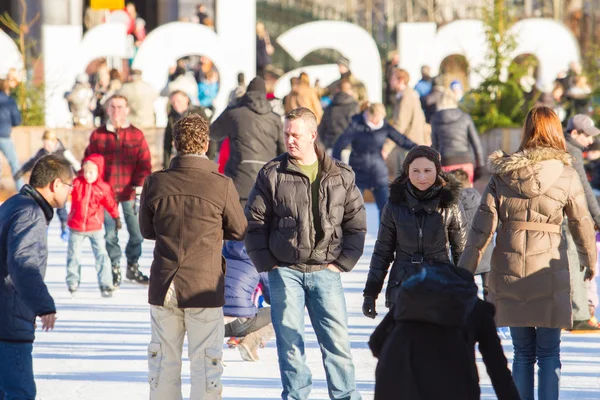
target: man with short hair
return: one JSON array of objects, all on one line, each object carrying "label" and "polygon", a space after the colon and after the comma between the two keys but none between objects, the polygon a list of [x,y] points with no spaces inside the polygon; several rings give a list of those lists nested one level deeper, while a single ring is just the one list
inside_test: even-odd
[{"label": "man with short hair", "polygon": [[[139,205],[139,198],[144,180],[151,172],[151,156],[148,145],[142,132],[130,124],[127,118],[129,113],[128,102],[126,98],[121,95],[115,95],[107,101],[107,111],[110,121],[92,132],[88,146],[85,151],[85,158],[94,153],[103,155],[105,162],[104,180],[110,185],[116,196],[116,201],[121,204],[129,238],[125,251],[127,262],[127,279],[144,284],[148,284],[148,277],[139,271],[138,261],[141,256],[143,238],[140,232],[138,217]],[[115,227],[117,222],[105,211],[105,237],[107,250],[111,259],[113,278],[113,286],[119,287],[121,282],[121,272],[120,261],[122,253]]]},{"label": "man with short hair", "polygon": [[269,271],[272,322],[275,329],[280,370],[283,388],[282,399],[307,399],[311,389],[311,372],[305,362],[304,309],[307,308],[322,352],[330,399],[361,399],[356,387],[347,323],[347,313],[340,272],[350,272],[362,255],[366,233],[366,214],[362,196],[355,184],[354,174],[350,167],[326,155],[324,151],[315,145],[317,130],[316,116],[307,108],[297,108],[286,115],[284,125],[285,141],[287,152],[267,163],[260,171],[247,203],[245,212],[249,223],[245,244],[252,261],[259,272]]},{"label": "man with short hair", "polygon": [[56,310],[54,302],[44,282],[48,254],[47,239],[47,228],[53,216],[53,208],[63,208],[72,189],[73,173],[67,160],[57,155],[49,155],[41,158],[33,168],[28,185],[24,185],[20,192],[10,198],[0,206],[0,399],[35,399],[36,393],[32,361],[32,351],[36,328],[35,321],[37,317],[41,318],[43,331],[53,330],[56,319]]},{"label": "man with short hair", "polygon": [[172,160],[168,169],[151,174],[145,182],[141,200],[140,221],[141,232],[145,238],[156,241],[148,294],[151,306],[152,338],[148,351],[150,394],[150,400],[168,400],[181,399],[181,371],[183,342],[186,331],[188,336],[188,350],[191,366],[191,400],[210,399],[221,399],[222,349],[225,330],[223,313],[224,297],[225,262],[221,255],[222,240],[242,240],[247,226],[235,187],[231,179],[218,173],[216,164],[205,156],[209,142],[209,124],[204,118],[194,114],[183,118],[174,125],[173,134],[177,156]]},{"label": "man with short hair", "polygon": [[173,143],[173,125],[182,118],[193,114],[197,114],[208,121],[204,108],[197,106],[190,105],[190,99],[186,93],[180,90],[177,90],[169,94],[170,108],[168,115],[168,123],[164,133],[163,146],[163,168],[165,169],[169,168],[172,155]]},{"label": "man with short hair", "polygon": [[[572,165],[577,172],[583,187],[588,205],[588,209],[595,223],[596,227],[600,227],[600,207],[593,190],[588,180],[584,166],[583,153],[593,142],[595,137],[600,134],[600,129],[596,128],[592,119],[588,115],[577,114],[568,121],[565,133],[565,139],[568,153],[573,157]],[[573,326],[572,331],[583,331],[592,330],[600,333],[600,325],[594,315],[591,315],[588,301],[587,286],[590,282],[584,281],[585,271],[581,269],[574,242],[569,230],[565,229],[567,240],[567,253],[569,261],[569,269],[572,285]],[[567,227],[567,218],[564,219],[563,228]]]}]

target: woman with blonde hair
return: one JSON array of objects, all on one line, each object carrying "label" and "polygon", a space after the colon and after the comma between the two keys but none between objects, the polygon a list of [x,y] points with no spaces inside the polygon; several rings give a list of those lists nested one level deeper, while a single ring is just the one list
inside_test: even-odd
[{"label": "woman with blonde hair", "polygon": [[516,153],[508,155],[498,150],[489,157],[489,169],[492,175],[475,216],[459,266],[474,272],[495,231],[497,235],[492,257],[488,300],[495,304],[497,310],[496,319],[498,326],[510,326],[514,350],[513,366],[512,370],[515,383],[523,400],[534,400],[534,368],[537,360],[538,368],[538,400],[555,400],[559,398],[560,362],[560,342],[561,330],[572,326],[570,277],[565,236],[560,232],[564,215],[568,216],[568,225],[578,252],[580,265],[586,270],[585,279],[592,279],[595,273],[596,253],[593,221],[589,213],[585,196],[579,176],[571,164],[571,157],[566,151],[566,145],[559,118],[549,107],[539,106],[533,108],[527,115],[520,147]]}]

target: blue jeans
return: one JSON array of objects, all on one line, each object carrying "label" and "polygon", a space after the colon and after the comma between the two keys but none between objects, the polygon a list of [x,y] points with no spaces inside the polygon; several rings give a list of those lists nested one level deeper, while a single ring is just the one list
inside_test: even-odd
[{"label": "blue jeans", "polygon": [[71,229],[68,243],[67,264],[67,274],[66,281],[68,286],[78,288],[81,276],[81,265],[79,261],[82,247],[85,238],[89,238],[95,258],[95,265],[99,286],[109,288],[113,286],[113,280],[110,261],[107,251],[103,233],[101,230],[88,232],[80,232]]},{"label": "blue jeans", "polygon": [[35,400],[36,394],[36,387],[34,379],[32,360],[32,351],[33,347],[32,343],[13,343],[0,341],[0,400]]},{"label": "blue jeans", "polygon": [[522,400],[534,400],[534,368],[537,358],[538,368],[538,400],[559,400],[559,394],[561,367],[560,356],[561,328],[553,328],[511,327],[510,330],[513,342],[514,354],[512,373],[514,381]]},{"label": "blue jeans", "polygon": [[327,269],[316,272],[304,273],[285,267],[279,267],[269,272],[269,280],[271,296],[271,316],[276,336],[279,365],[283,389],[282,399],[299,400],[308,399],[312,383],[311,371],[306,364],[304,332],[304,325],[305,307],[307,310],[321,350],[330,398],[351,400],[362,399],[356,388],[354,366],[351,353],[347,324],[347,315],[345,299],[340,274]]},{"label": "blue jeans", "polygon": [[[20,164],[19,164],[15,146],[11,138],[0,138],[0,150],[5,156],[11,169],[11,173],[14,175],[20,168]],[[15,182],[17,190],[20,190],[24,183],[21,178]]]},{"label": "blue jeans", "polygon": [[[129,239],[125,249],[125,253],[128,265],[137,263],[142,253],[142,245],[143,239],[140,230],[138,215],[134,213],[134,200],[120,202],[122,208],[126,226],[129,235]],[[119,265],[122,253],[117,234],[115,231],[115,222],[108,212],[105,210],[105,234],[106,246],[112,265]]]},{"label": "blue jeans", "polygon": [[364,190],[371,190],[375,199],[376,204],[379,212],[380,220],[382,213],[383,209],[388,200],[389,194],[389,185],[379,185],[371,188],[367,187],[359,187],[360,192],[364,197]]}]

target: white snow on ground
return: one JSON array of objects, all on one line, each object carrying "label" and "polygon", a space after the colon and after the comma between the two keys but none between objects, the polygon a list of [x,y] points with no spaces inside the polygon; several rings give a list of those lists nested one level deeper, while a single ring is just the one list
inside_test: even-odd
[{"label": "white snow on ground", "polygon": [[[39,400],[134,400],[148,398],[146,349],[150,339],[150,322],[146,288],[126,281],[112,299],[101,299],[93,266],[93,257],[90,244],[84,245],[82,283],[75,299],[68,293],[65,282],[67,245],[59,239],[59,222],[55,219],[50,227],[49,238],[50,253],[46,281],[56,302],[58,313],[58,320],[54,332],[38,332],[34,348],[34,367]],[[385,312],[383,301],[378,302],[379,318],[374,321],[363,316],[361,310],[363,288],[377,232],[377,212],[374,204],[368,204],[369,232],[364,254],[360,262],[352,272],[343,275],[349,318],[349,327],[358,388],[365,399],[373,399],[374,375],[376,363],[367,346],[368,337]],[[237,350],[224,348],[223,398],[228,399],[278,399],[281,391],[275,346],[272,340],[260,353],[261,360],[256,363],[243,362]],[[562,345],[562,369],[561,399],[600,399],[600,334],[576,335],[564,333]],[[313,374],[313,389],[310,399],[328,399],[327,388],[318,344],[307,317],[307,359]],[[495,399],[494,393],[479,357],[483,399]],[[153,242],[145,241],[143,246],[142,269],[147,274],[152,260]],[[189,396],[190,383],[189,364],[186,357],[182,370],[184,399]],[[508,359],[512,357],[511,341],[504,341],[504,348]],[[122,246],[126,243],[127,234],[125,228],[120,235]]]}]

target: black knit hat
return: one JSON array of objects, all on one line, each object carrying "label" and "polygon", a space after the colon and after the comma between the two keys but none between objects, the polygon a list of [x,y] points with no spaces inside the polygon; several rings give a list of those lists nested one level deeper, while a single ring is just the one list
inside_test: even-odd
[{"label": "black knit hat", "polygon": [[255,77],[249,84],[247,88],[247,92],[257,92],[262,93],[266,96],[266,87],[264,79],[261,77]]},{"label": "black knit hat", "polygon": [[415,147],[409,151],[403,163],[403,171],[407,176],[409,173],[409,166],[415,159],[420,158],[425,158],[433,162],[436,168],[436,173],[438,176],[442,172],[441,167],[441,156],[439,152],[428,146],[419,145]]}]

